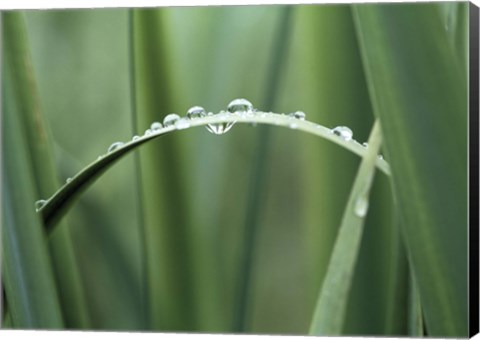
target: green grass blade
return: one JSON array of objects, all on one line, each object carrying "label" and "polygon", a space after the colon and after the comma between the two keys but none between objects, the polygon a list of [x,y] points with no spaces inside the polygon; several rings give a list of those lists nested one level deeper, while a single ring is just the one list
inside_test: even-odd
[{"label": "green grass blade", "polygon": [[[35,201],[34,182],[32,171],[23,131],[20,125],[19,118],[14,112],[11,101],[6,104],[9,95],[2,95],[2,109],[3,113],[2,132],[3,155],[2,188],[3,215],[2,220],[2,280],[4,285],[13,327],[22,328],[58,329],[64,327],[52,269],[47,247],[47,239],[40,219],[30,204]],[[4,87],[4,93],[10,91]]]},{"label": "green grass blade", "polygon": [[363,226],[368,209],[369,195],[375,172],[375,166],[382,139],[379,122],[375,121],[368,142],[369,147],[361,163],[346,206],[335,244],[333,249],[325,278],[322,285],[310,328],[310,335],[337,335],[341,334],[352,280],[363,231]]},{"label": "green grass blade", "polygon": [[[242,249],[240,260],[238,280],[239,284],[236,299],[233,332],[238,333],[245,332],[248,328],[249,306],[252,296],[252,287],[255,259],[255,249],[261,226],[259,222],[263,208],[264,197],[262,195],[269,166],[270,130],[265,126],[261,126],[257,133],[256,150],[253,156],[251,178],[249,185],[249,193],[247,197],[247,203]],[[265,92],[264,107],[273,108],[276,102],[279,90],[282,73],[285,68],[292,26],[293,10],[291,6],[285,6],[280,9],[278,27],[274,37],[271,62],[267,69]]]},{"label": "green grass blade", "polygon": [[393,189],[401,216],[403,233],[410,264],[417,280],[428,333],[433,336],[467,336],[467,330],[467,176],[467,85],[465,76],[445,33],[439,12],[435,4],[357,5],[354,9],[364,64],[375,114],[381,120],[386,155],[391,162]]},{"label": "green grass blade", "polygon": [[409,289],[409,314],[408,327],[409,335],[413,337],[423,337],[424,335],[423,318],[422,313],[421,302],[416,281],[412,272],[410,276]]},{"label": "green grass blade", "polygon": [[[66,212],[76,198],[117,161],[143,144],[177,130],[177,126],[169,126],[161,129],[149,135],[145,135],[134,141],[130,141],[110,152],[104,155],[84,168],[54,193],[51,197],[46,200],[45,204],[39,211],[45,223],[47,230],[52,230],[56,223]],[[216,115],[197,119],[189,121],[189,128],[211,124],[215,124],[228,122],[245,123],[268,124],[274,126],[282,126],[291,129],[293,123],[296,130],[306,132],[333,142],[360,156],[365,155],[366,149],[360,144],[354,140],[346,141],[333,134],[330,129],[322,126],[318,124],[307,121],[298,120],[288,116],[279,114],[262,112],[261,111],[249,117],[244,115],[244,117],[233,115]],[[376,159],[376,166],[385,174],[390,175],[390,168],[387,162],[382,159]],[[179,131],[183,131],[183,127]]]},{"label": "green grass blade", "polygon": [[[25,134],[30,159],[32,160],[33,172],[37,197],[51,195],[58,186],[49,133],[45,125],[41,112],[39,95],[36,86],[34,73],[31,60],[25,22],[22,12],[14,11],[4,14],[5,70],[10,74],[9,81],[6,85],[12,87],[11,100],[15,100],[21,124]],[[88,318],[85,299],[82,289],[76,261],[73,251],[70,230],[65,225],[49,239],[49,246],[64,316],[67,327],[78,328],[88,328]]]}]

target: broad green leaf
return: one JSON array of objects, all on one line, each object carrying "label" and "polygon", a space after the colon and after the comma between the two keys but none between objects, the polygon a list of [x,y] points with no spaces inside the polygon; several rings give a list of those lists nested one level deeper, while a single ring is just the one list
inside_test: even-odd
[{"label": "broad green leaf", "polygon": [[375,114],[380,120],[384,136],[385,152],[392,165],[392,184],[400,214],[402,230],[410,263],[418,284],[419,294],[425,317],[427,334],[434,336],[466,336],[468,328],[467,269],[467,85],[464,72],[449,43],[438,9],[435,4],[389,4],[385,5],[359,5],[354,8],[357,27],[370,94]]},{"label": "broad green leaf", "polygon": [[310,328],[310,335],[338,335],[342,333],[348,298],[363,233],[365,218],[369,209],[370,199],[369,195],[375,172],[375,166],[382,139],[380,124],[376,120],[369,138],[367,151],[360,165],[349,197],[331,256],[327,271],[320,291]]},{"label": "broad green leaf", "polygon": [[[9,114],[18,114],[21,127],[24,132],[33,170],[35,183],[34,188],[37,199],[52,194],[58,186],[58,182],[51,149],[50,134],[44,123],[40,106],[40,100],[30,56],[28,42],[23,13],[12,11],[3,15],[4,22],[5,68],[9,75],[9,82],[4,82],[5,86],[11,87],[9,100],[15,101],[18,111]],[[64,222],[60,229],[49,240],[49,246],[66,325],[75,328],[88,328],[88,317],[86,309],[86,303],[81,284],[76,261],[72,246],[70,231]]]}]

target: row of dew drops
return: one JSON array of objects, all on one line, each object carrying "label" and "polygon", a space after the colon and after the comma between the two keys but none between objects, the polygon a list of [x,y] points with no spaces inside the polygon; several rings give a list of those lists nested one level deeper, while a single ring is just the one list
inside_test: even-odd
[{"label": "row of dew drops", "polygon": [[[187,112],[187,117],[182,118],[177,113],[171,113],[164,117],[163,124],[159,122],[153,122],[150,127],[145,131],[144,136],[150,135],[165,127],[175,126],[177,130],[189,128],[191,119],[201,118],[215,115],[211,112],[207,112],[202,106],[193,106]],[[239,98],[230,102],[227,107],[227,111],[220,111],[220,114],[234,114],[244,116],[253,116],[257,110],[253,106],[251,102],[243,98]],[[217,135],[222,135],[229,131],[235,123],[235,122],[218,123],[206,125],[206,129],[211,133]],[[330,131],[332,133],[346,141],[352,141],[357,142],[353,139],[353,133],[351,129],[345,126],[337,126]],[[287,114],[292,118],[304,121],[306,116],[301,110]],[[363,217],[369,207],[362,202],[362,204],[357,204],[360,208],[355,210],[358,215]],[[108,149],[108,153],[112,152],[126,144],[122,142],[113,142]],[[35,202],[35,208],[37,212],[46,204],[47,200],[42,199]],[[290,122],[289,127],[293,129],[297,128],[297,122]],[[140,136],[134,135],[131,141],[133,142],[141,138]],[[67,178],[66,183],[70,183],[73,178]],[[362,146],[368,148],[368,143],[363,143]],[[383,159],[382,155],[378,155],[379,159]],[[98,159],[99,160],[103,158],[102,154]]]}]

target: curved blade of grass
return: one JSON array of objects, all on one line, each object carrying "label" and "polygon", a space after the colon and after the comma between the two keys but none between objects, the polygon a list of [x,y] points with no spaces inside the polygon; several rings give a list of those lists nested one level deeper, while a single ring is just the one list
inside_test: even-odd
[{"label": "curved blade of grass", "polygon": [[2,220],[2,281],[4,285],[13,327],[18,328],[27,328],[58,329],[64,327],[52,269],[47,247],[47,239],[39,216],[33,210],[26,207],[27,202],[33,202],[35,196],[33,175],[23,131],[20,125],[19,117],[13,113],[13,103],[7,101],[8,96],[2,96],[3,124],[2,137],[3,141],[2,196],[3,213]]},{"label": "curved blade of grass", "polygon": [[384,136],[385,152],[391,161],[393,190],[403,222],[402,227],[410,264],[417,280],[428,333],[432,336],[467,336],[468,325],[467,310],[467,90],[466,78],[444,31],[439,12],[435,4],[389,4],[385,5],[359,5],[354,7],[354,11],[363,59],[375,115],[380,119]]},{"label": "curved blade of grass", "polygon": [[[109,168],[113,164],[131,151],[143,144],[168,133],[186,128],[182,123],[178,123],[174,126],[165,127],[149,135],[143,136],[135,141],[131,141],[116,149],[102,156],[82,170],[50,197],[39,211],[43,219],[48,230],[52,230],[55,224],[65,213],[73,200]],[[330,129],[314,123],[300,120],[284,115],[273,113],[257,112],[251,116],[243,116],[224,114],[215,115],[188,121],[189,127],[203,126],[209,124],[227,123],[225,122],[268,124],[275,126],[281,126],[289,128],[295,127],[296,130],[306,132],[318,136],[335,143],[356,154],[362,156],[366,153],[366,149],[360,144],[354,140],[346,141],[333,134]],[[387,175],[391,175],[388,163],[382,159],[376,159],[376,166]]]},{"label": "curved blade of grass", "polygon": [[[34,73],[30,55],[26,26],[22,12],[13,11],[4,14],[5,70],[10,74],[9,81],[6,85],[12,87],[11,98],[15,103],[22,127],[24,131],[30,158],[32,162],[36,191],[39,196],[50,195],[59,185],[56,175],[56,171],[52,153],[52,146],[48,132],[41,113],[40,100],[36,85]],[[88,328],[88,319],[85,299],[71,242],[70,229],[65,226],[49,238],[49,246],[64,316],[67,327],[76,328]]]},{"label": "curved blade of grass", "polygon": [[349,197],[331,256],[327,272],[322,285],[310,328],[310,335],[337,335],[341,334],[352,280],[363,231],[363,227],[368,208],[369,194],[375,172],[375,166],[382,139],[380,125],[377,119],[374,124],[368,142],[368,147],[360,165]]}]

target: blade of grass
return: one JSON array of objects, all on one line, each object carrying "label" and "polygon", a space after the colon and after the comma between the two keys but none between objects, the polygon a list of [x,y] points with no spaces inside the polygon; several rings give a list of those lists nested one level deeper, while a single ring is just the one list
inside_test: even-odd
[{"label": "blade of grass", "polygon": [[375,164],[382,139],[379,122],[375,120],[368,142],[369,147],[361,163],[347,203],[324,281],[319,296],[310,328],[310,335],[341,335],[347,305],[349,292],[362,236],[364,223],[368,208],[369,194],[375,171]]},{"label": "blade of grass", "polygon": [[[252,295],[252,285],[254,266],[255,248],[258,236],[260,226],[259,222],[264,200],[262,193],[264,189],[265,178],[268,171],[268,159],[270,140],[271,140],[270,131],[267,127],[261,126],[257,133],[257,147],[253,158],[251,175],[246,213],[242,246],[242,254],[240,255],[239,274],[238,279],[239,283],[237,292],[235,307],[233,332],[245,332],[248,326],[248,310],[250,299]],[[291,32],[293,10],[291,6],[283,6],[279,15],[279,25],[274,39],[272,51],[272,60],[267,71],[265,97],[263,104],[265,108],[273,109],[275,104],[280,84],[281,76],[285,67],[285,63]]]},{"label": "blade of grass", "polygon": [[467,336],[467,260],[466,149],[467,89],[464,74],[448,42],[436,4],[390,4],[386,5],[359,5],[354,7],[355,16],[365,70],[375,115],[380,119],[385,141],[385,151],[391,161],[393,190],[402,220],[402,229],[410,264],[417,280],[428,333],[433,336]]},{"label": "blade of grass", "polygon": [[[30,54],[25,21],[22,12],[13,11],[4,14],[5,70],[11,74],[9,83],[5,85],[12,87],[12,100],[16,101],[21,123],[25,133],[30,158],[32,162],[37,197],[50,195],[58,186],[49,133],[43,120],[40,107],[40,100],[36,85]],[[49,246],[63,311],[67,327],[80,328],[88,328],[88,318],[83,290],[81,286],[71,240],[70,231],[66,225],[49,238]]]},{"label": "blade of grass", "polygon": [[3,152],[2,187],[3,208],[2,223],[2,277],[8,301],[13,327],[22,328],[58,329],[64,327],[52,269],[47,247],[47,240],[39,215],[25,205],[35,200],[34,183],[33,175],[23,130],[20,125],[19,118],[14,112],[13,103],[7,101],[9,97],[7,88],[3,87],[7,94],[2,96],[3,126],[2,136]]},{"label": "blade of grass", "polygon": [[422,311],[420,298],[416,281],[413,273],[410,273],[409,292],[409,316],[408,325],[409,335],[413,337],[423,337],[424,335]]},{"label": "blade of grass", "polygon": [[[60,218],[64,215],[76,198],[117,161],[129,153],[145,143],[169,133],[177,130],[176,126],[169,126],[149,135],[146,135],[134,141],[131,141],[104,155],[84,168],[61,187],[47,200],[45,204],[39,211],[42,216],[47,230],[51,231]],[[258,112],[255,116],[250,117],[230,116],[225,116],[217,115],[196,119],[189,122],[190,128],[198,126],[202,126],[210,124],[217,124],[226,122],[267,124],[274,126],[282,126],[290,129],[291,124],[295,123],[297,131],[301,131],[309,133],[333,142],[358,155],[363,156],[366,152],[365,148],[356,141],[346,141],[331,133],[331,130],[320,125],[308,121],[294,120],[294,118],[278,114],[262,112]],[[390,175],[390,168],[387,162],[382,159],[376,159],[376,166],[387,175]]]}]

